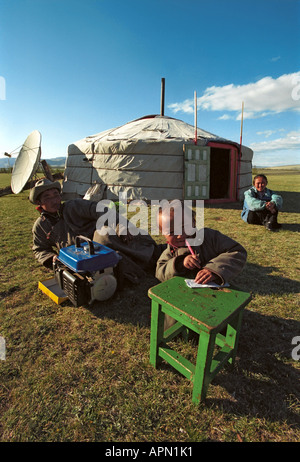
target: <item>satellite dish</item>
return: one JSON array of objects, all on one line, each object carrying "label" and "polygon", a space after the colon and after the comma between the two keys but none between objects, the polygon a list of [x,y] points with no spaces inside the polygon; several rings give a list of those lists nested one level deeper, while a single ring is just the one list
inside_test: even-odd
[{"label": "satellite dish", "polygon": [[40,131],[34,130],[26,139],[22,146],[13,168],[11,180],[11,189],[13,193],[17,194],[21,192],[25,186],[28,181],[32,178],[36,171],[38,167],[40,162],[41,150],[41,136]]}]

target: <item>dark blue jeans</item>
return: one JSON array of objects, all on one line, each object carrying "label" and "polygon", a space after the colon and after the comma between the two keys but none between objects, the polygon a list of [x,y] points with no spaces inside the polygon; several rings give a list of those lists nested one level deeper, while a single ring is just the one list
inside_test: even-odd
[{"label": "dark blue jeans", "polygon": [[267,224],[272,227],[277,227],[278,225],[277,221],[278,211],[275,212],[277,213],[272,214],[269,210],[265,209],[261,211],[249,211],[247,220],[249,224],[263,225],[267,225]]}]

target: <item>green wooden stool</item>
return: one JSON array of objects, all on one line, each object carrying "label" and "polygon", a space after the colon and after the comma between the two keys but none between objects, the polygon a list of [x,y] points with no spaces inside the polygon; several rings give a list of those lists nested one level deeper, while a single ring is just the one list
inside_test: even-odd
[{"label": "green wooden stool", "polygon": [[[197,404],[206,397],[208,386],[214,377],[225,364],[233,364],[235,359],[244,306],[248,304],[251,299],[251,295],[233,287],[216,289],[206,288],[191,289],[187,286],[183,277],[175,277],[148,290],[148,294],[152,301],[150,352],[150,362],[154,367],[158,366],[162,359],[166,361],[186,377],[193,382],[193,390],[192,401]],[[199,334],[199,341],[197,359],[195,365],[168,346],[168,342],[181,332],[186,333],[187,328]],[[164,320],[165,314],[169,315],[177,321],[174,325],[164,332]],[[227,334],[222,336],[221,331]],[[218,353],[216,346],[220,347]]]}]

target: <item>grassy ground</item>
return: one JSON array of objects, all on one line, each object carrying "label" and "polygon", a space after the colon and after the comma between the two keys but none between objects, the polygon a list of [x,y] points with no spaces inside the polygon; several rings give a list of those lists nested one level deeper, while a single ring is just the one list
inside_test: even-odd
[{"label": "grassy ground", "polygon": [[[227,442],[300,441],[300,395],[299,378],[300,362],[292,359],[292,338],[300,335],[299,320],[299,181],[300,175],[295,172],[279,174],[268,172],[269,186],[283,194],[285,207],[279,217],[284,228],[278,233],[271,233],[259,226],[247,226],[240,218],[241,204],[207,206],[205,210],[205,225],[219,230],[238,240],[248,251],[247,266],[234,283],[253,294],[253,299],[245,312],[236,365],[219,373],[209,388],[206,401],[198,406],[191,404],[192,384],[165,364],[155,371],[149,363],[150,305],[146,290],[157,283],[150,273],[139,287],[127,286],[110,301],[96,304],[92,307],[75,308],[68,302],[58,306],[37,288],[38,281],[52,276],[34,261],[31,251],[31,227],[37,216],[36,209],[28,202],[28,192],[0,197],[1,230],[0,275],[0,335],[6,339],[6,359],[0,361],[0,441],[23,442],[67,441],[142,442],[191,442],[212,441]],[[179,348],[191,358],[195,357],[196,341],[184,342],[178,338]],[[9,175],[0,174],[0,188],[9,185]]]}]

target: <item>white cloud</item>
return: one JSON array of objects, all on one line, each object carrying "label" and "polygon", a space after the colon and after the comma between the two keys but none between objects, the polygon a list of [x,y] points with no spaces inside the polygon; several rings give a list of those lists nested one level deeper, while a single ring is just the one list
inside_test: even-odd
[{"label": "white cloud", "polygon": [[174,103],[167,106],[174,111],[175,113],[179,111],[186,113],[193,113],[194,111],[194,100],[188,99],[180,103]]},{"label": "white cloud", "polygon": [[288,133],[285,137],[275,139],[261,142],[253,143],[249,146],[254,152],[263,152],[279,150],[300,150],[300,130],[298,131],[292,131]]},{"label": "white cloud", "polygon": [[217,119],[219,120],[228,120],[233,118],[227,114],[225,114],[223,115],[222,116]]},{"label": "white cloud", "polygon": [[[243,85],[237,85],[231,84],[219,87],[215,86],[209,87],[205,90],[203,95],[197,98],[197,108],[202,110],[235,112],[238,120],[241,116],[242,103],[244,100],[244,118],[256,118],[265,116],[274,113],[278,113],[291,110],[300,111],[300,72],[285,74],[275,79],[269,76],[265,77],[254,83],[250,83]],[[194,99],[188,99],[182,102],[170,104],[168,107],[175,113],[179,112],[194,113]]]},{"label": "white cloud", "polygon": [[272,60],[269,61],[273,62],[276,62],[281,59],[281,56],[277,56],[270,59]]},{"label": "white cloud", "polygon": [[267,138],[271,136],[272,134],[276,133],[277,130],[264,130],[266,131],[260,131],[255,133],[258,135],[262,135],[266,137]]}]

